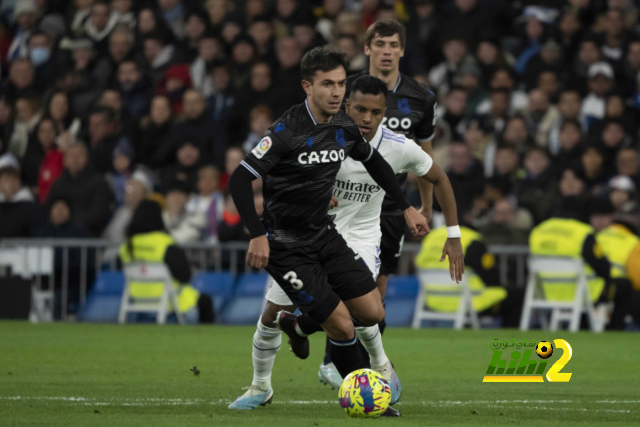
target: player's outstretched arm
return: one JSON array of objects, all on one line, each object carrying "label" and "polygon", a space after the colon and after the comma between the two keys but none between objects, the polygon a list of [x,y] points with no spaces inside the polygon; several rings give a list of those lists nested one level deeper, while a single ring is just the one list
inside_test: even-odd
[{"label": "player's outstretched arm", "polygon": [[426,235],[429,231],[426,218],[418,213],[416,209],[412,207],[406,199],[401,188],[396,179],[394,171],[378,151],[372,148],[372,153],[369,159],[363,162],[367,171],[377,184],[381,186],[384,191],[391,196],[404,212],[405,219],[409,227],[414,235],[421,236]]},{"label": "player's outstretched arm", "polygon": [[446,240],[440,262],[444,261],[448,256],[449,260],[449,267],[452,280],[454,280],[459,283],[462,279],[462,275],[464,272],[464,259],[459,230],[457,214],[457,208],[454,193],[449,180],[446,174],[435,162],[426,174],[418,178],[424,180],[433,184],[435,194],[442,208],[445,218],[449,238]]},{"label": "player's outstretched arm", "polygon": [[241,165],[235,169],[229,181],[229,188],[230,192],[243,223],[249,231],[251,238],[246,260],[247,264],[256,268],[263,268],[267,266],[269,257],[269,245],[267,236],[256,211],[253,196],[252,182],[256,177]]}]

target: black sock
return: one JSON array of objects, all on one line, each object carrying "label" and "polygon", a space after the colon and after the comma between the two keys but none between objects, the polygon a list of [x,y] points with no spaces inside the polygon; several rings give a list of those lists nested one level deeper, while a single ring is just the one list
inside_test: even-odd
[{"label": "black sock", "polygon": [[317,332],[323,331],[323,330],[319,323],[310,316],[306,314],[301,314],[303,315],[298,316],[297,323],[301,331],[306,335],[311,335]]},{"label": "black sock", "polygon": [[325,353],[323,361],[323,365],[326,365],[331,363],[332,362],[331,357],[331,341],[329,337],[327,335],[326,340]]},{"label": "black sock", "polygon": [[361,340],[358,340],[357,345],[359,351],[365,368],[370,369],[371,369],[369,353],[367,351],[360,341]]},{"label": "black sock", "polygon": [[360,369],[364,369],[364,364],[359,350],[356,345],[357,339],[354,334],[353,339],[346,341],[342,341],[331,340],[331,358],[339,373],[344,378],[352,372]]},{"label": "black sock", "polygon": [[384,319],[378,324],[381,336],[383,334],[385,329],[387,325],[386,324],[386,319]]}]

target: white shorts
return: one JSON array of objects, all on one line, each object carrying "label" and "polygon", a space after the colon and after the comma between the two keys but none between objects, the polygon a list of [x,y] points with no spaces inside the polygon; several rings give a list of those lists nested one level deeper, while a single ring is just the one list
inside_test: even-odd
[{"label": "white shorts", "polygon": [[[374,279],[377,279],[380,267],[380,250],[379,246],[370,244],[364,244],[356,245],[348,244],[355,252],[361,256],[371,271]],[[265,297],[269,301],[280,306],[289,306],[294,305],[287,295],[273,278],[269,278],[269,289]]]}]

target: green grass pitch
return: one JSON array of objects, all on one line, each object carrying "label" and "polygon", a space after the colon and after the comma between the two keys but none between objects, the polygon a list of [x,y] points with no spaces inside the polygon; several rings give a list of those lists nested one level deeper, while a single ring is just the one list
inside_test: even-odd
[{"label": "green grass pitch", "polygon": [[[312,337],[312,355],[307,361],[298,360],[289,352],[285,342],[276,360],[273,382],[275,394],[272,405],[252,411],[234,412],[226,408],[251,383],[251,357],[252,327],[189,327],[144,325],[32,324],[17,322],[0,322],[0,426],[7,426],[317,426],[407,425],[426,426],[548,426],[552,425],[603,426],[640,425],[640,340],[636,334],[611,333],[601,334],[535,331],[527,333],[511,330],[456,331],[445,329],[389,329],[384,338],[385,346],[403,384],[403,396],[397,407],[404,415],[399,419],[359,420],[347,418],[337,402],[337,392],[318,383],[317,372],[324,346],[324,334]],[[574,373],[569,383],[498,384],[481,382],[492,355],[489,345],[495,338],[541,340],[566,339],[573,347],[573,357],[563,372]],[[202,373],[196,378],[190,370],[195,364]],[[561,352],[557,350],[549,360],[556,361]]]}]

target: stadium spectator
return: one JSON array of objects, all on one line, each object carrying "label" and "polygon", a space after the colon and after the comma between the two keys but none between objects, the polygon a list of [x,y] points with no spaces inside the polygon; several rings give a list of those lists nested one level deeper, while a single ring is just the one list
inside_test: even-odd
[{"label": "stadium spectator", "polygon": [[640,209],[638,205],[637,194],[637,189],[631,179],[625,176],[620,175],[611,179],[608,184],[609,191],[608,196],[609,199],[614,208],[614,213],[627,214],[632,214],[636,215],[640,214]]},{"label": "stadium spectator", "polygon": [[201,93],[195,90],[191,89],[185,92],[183,98],[183,104],[184,120],[176,124],[169,138],[169,144],[173,144],[173,147],[169,146],[168,152],[171,159],[175,154],[175,146],[185,141],[190,141],[197,145],[200,151],[200,155],[203,160],[211,160],[217,165],[222,164],[225,147],[225,142],[223,133],[210,119],[210,113],[207,109],[205,101]]},{"label": "stadium spectator", "polygon": [[67,200],[75,219],[83,225],[94,236],[99,236],[106,226],[111,214],[111,208],[113,201],[113,194],[104,178],[89,166],[89,157],[87,149],[83,144],[76,144],[66,149],[64,160],[65,169],[62,174],[54,183],[47,197],[45,205],[45,212],[49,212],[54,201],[62,198]]},{"label": "stadium spectator", "polygon": [[183,39],[185,35],[185,3],[181,0],[158,0],[158,5],[163,18],[177,39]]},{"label": "stadium spectator", "polygon": [[211,112],[213,121],[218,126],[224,127],[231,114],[235,101],[235,94],[234,89],[230,83],[230,74],[228,67],[223,63],[219,62],[212,65],[211,81],[213,86],[211,94],[207,100],[207,106]]},{"label": "stadium spectator", "polygon": [[640,153],[636,150],[632,148],[627,148],[619,150],[616,162],[616,174],[627,176],[635,183],[636,188],[640,188]]},{"label": "stadium spectator", "polygon": [[198,45],[197,54],[191,62],[189,73],[194,88],[200,91],[205,97],[209,97],[214,92],[214,86],[212,80],[212,69],[216,60],[222,60],[224,57],[221,40],[213,33],[207,31],[199,40]]},{"label": "stadium spectator", "polygon": [[37,98],[33,97],[19,97],[15,104],[16,115],[12,133],[10,138],[7,142],[8,146],[8,151],[16,157],[20,159],[25,155],[29,139],[32,138],[37,125],[42,116],[40,104]]},{"label": "stadium spectator", "polygon": [[134,153],[130,146],[126,143],[120,142],[113,151],[112,171],[106,174],[106,178],[115,196],[115,208],[119,207],[124,203],[126,191],[125,186],[132,174],[132,170],[134,155]]},{"label": "stadium spectator", "polygon": [[35,25],[40,13],[35,1],[31,0],[21,0],[14,3],[13,17],[17,25],[15,34],[7,53],[7,62],[10,62],[18,58],[22,58],[28,56],[28,39]]},{"label": "stadium spectator", "polygon": [[122,97],[123,104],[135,120],[140,120],[149,112],[151,87],[148,80],[142,73],[137,64],[134,60],[128,60],[126,59],[118,64],[117,80]]},{"label": "stadium spectator", "polygon": [[528,232],[532,225],[532,219],[530,214],[524,209],[517,209],[516,204],[511,200],[504,198],[496,202],[490,215],[490,222],[477,230],[484,236],[486,244],[515,244],[522,245],[528,243]]},{"label": "stadium spectator", "polygon": [[126,26],[121,26],[115,28],[109,37],[108,54],[98,61],[95,68],[96,72],[95,74],[97,82],[101,87],[114,83],[118,77],[119,65],[126,59],[132,57],[132,50],[134,46],[134,36],[131,30]]},{"label": "stadium spectator", "polygon": [[152,85],[156,87],[162,79],[168,69],[179,60],[179,54],[176,53],[174,45],[170,43],[167,33],[160,30],[156,30],[145,35],[143,43],[143,52],[147,67],[146,73],[149,75]]},{"label": "stadium spectator", "polygon": [[189,67],[185,64],[178,64],[170,67],[163,76],[156,89],[156,94],[166,96],[171,103],[171,107],[174,113],[178,115],[183,112],[183,102],[184,94],[193,86],[189,74]]},{"label": "stadium spectator", "polygon": [[202,211],[197,211],[188,212],[186,208],[189,200],[190,188],[186,182],[182,181],[175,181],[168,186],[166,193],[164,210],[162,214],[163,221],[166,228],[176,242],[181,244],[197,242],[201,240],[206,226],[206,216]]},{"label": "stadium spectator", "polygon": [[274,120],[270,109],[263,105],[259,105],[250,111],[249,127],[249,132],[245,140],[242,145],[242,149],[247,153],[253,149],[260,141],[268,128]]},{"label": "stadium spectator", "polygon": [[105,1],[97,1],[92,4],[90,13],[84,24],[84,34],[93,41],[99,56],[102,56],[108,49],[109,36],[117,24],[118,20],[118,16],[112,12],[109,2]]},{"label": "stadium spectator", "polygon": [[589,127],[596,119],[601,119],[605,117],[605,95],[613,88],[614,82],[614,73],[613,69],[609,63],[601,61],[590,65],[588,71],[588,83],[589,93],[583,101],[581,111],[581,115]]},{"label": "stadium spectator", "polygon": [[124,204],[115,210],[112,218],[104,232],[103,237],[113,242],[121,243],[125,240],[126,234],[126,230],[131,220],[133,213],[141,201],[145,199],[151,190],[151,182],[144,172],[140,171],[136,171],[126,183],[124,197]]},{"label": "stadium spectator", "polygon": [[199,42],[208,29],[209,25],[209,21],[205,11],[201,9],[192,9],[187,12],[184,19],[185,27],[185,36],[183,41],[178,45],[184,56],[185,61],[190,63],[195,59],[198,54]]},{"label": "stadium spectator", "polygon": [[224,197],[220,189],[220,171],[214,167],[210,166],[205,166],[198,171],[197,193],[191,195],[187,204],[186,209],[187,213],[203,215],[206,217],[205,241],[213,243],[217,242],[218,236],[218,224],[222,219],[224,204]]},{"label": "stadium spectator", "polygon": [[115,111],[108,107],[98,107],[89,115],[88,137],[89,149],[91,162],[93,166],[98,172],[103,173],[113,170],[113,154],[115,149],[118,144],[129,144],[128,140],[118,134],[118,124]]},{"label": "stadium spectator", "polygon": [[468,212],[471,208],[476,198],[480,197],[483,193],[484,189],[484,175],[481,165],[477,160],[473,159],[469,147],[463,143],[457,142],[451,143],[449,166],[447,173],[456,196],[456,201],[459,213]]},{"label": "stadium spectator", "polygon": [[8,238],[27,237],[31,234],[36,223],[36,213],[37,211],[33,196],[27,187],[22,186],[20,178],[20,172],[17,167],[17,162],[2,162],[4,166],[0,166],[0,238]]},{"label": "stadium spectator", "polygon": [[225,157],[225,167],[224,172],[221,177],[221,189],[226,191],[228,184],[229,178],[235,170],[240,164],[244,158],[245,154],[242,149],[236,147],[232,147],[227,150]]},{"label": "stadium spectator", "polygon": [[142,164],[152,168],[164,167],[167,161],[162,148],[167,145],[173,128],[173,123],[171,106],[169,100],[164,96],[155,96],[151,102],[150,114],[141,121],[141,126],[135,148],[136,154],[136,159]]},{"label": "stadium spectator", "polygon": [[444,43],[443,47],[444,61],[432,68],[428,76],[430,86],[437,89],[438,98],[442,100],[444,96],[454,84],[454,78],[463,65],[473,63],[473,57],[468,54],[466,42],[460,38],[454,37]]},{"label": "stadium spectator", "polygon": [[29,38],[29,57],[34,67],[36,80],[41,87],[48,87],[53,81],[55,73],[55,64],[53,52],[55,40],[54,37],[42,31],[34,31]]},{"label": "stadium spectator", "polygon": [[62,151],[58,149],[56,141],[58,134],[56,130],[55,124],[52,119],[44,118],[39,123],[33,136],[29,141],[25,154],[21,162],[22,176],[23,182],[30,187],[33,193],[37,196],[40,203],[44,202],[47,193],[53,183],[62,172],[63,166],[63,155]]},{"label": "stadium spectator", "polygon": [[[47,218],[46,222],[36,229],[33,235],[39,238],[88,238],[92,237],[89,232],[83,224],[74,219],[72,213],[71,202],[62,197],[51,200],[50,208],[47,213]],[[76,251],[76,260],[75,264],[76,270],[79,266],[79,255],[77,250],[69,252],[71,256]],[[57,261],[61,262],[59,256]]]},{"label": "stadium spectator", "polygon": [[170,164],[163,169],[161,174],[162,186],[165,191],[171,186],[174,181],[178,180],[184,182],[187,186],[189,192],[196,190],[197,180],[197,175],[198,171],[206,162],[202,157],[201,151],[198,145],[189,140],[185,140],[179,147],[176,154],[176,162]]}]

